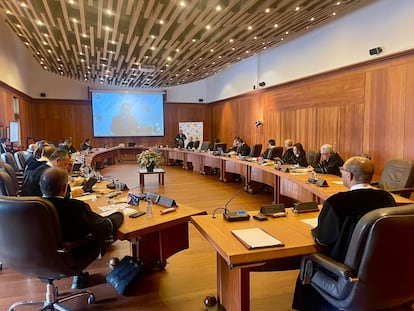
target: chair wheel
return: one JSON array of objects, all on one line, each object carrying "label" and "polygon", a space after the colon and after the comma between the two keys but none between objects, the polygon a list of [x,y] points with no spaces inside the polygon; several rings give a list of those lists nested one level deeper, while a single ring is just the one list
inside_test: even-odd
[{"label": "chair wheel", "polygon": [[88,304],[94,304],[96,300],[95,296],[92,294],[88,297]]}]

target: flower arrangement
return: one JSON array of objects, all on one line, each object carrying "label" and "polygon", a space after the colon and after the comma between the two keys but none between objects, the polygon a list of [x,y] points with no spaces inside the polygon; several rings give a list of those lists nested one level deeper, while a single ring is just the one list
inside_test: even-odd
[{"label": "flower arrangement", "polygon": [[161,153],[156,152],[152,149],[147,149],[137,155],[137,161],[140,167],[146,167],[148,170],[148,167],[161,166],[159,165],[163,164],[163,159]]}]

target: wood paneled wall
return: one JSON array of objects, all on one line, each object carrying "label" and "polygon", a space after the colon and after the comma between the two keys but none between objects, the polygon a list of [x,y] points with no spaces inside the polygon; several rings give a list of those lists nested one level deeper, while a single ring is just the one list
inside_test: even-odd
[{"label": "wood paneled wall", "polygon": [[[317,149],[324,143],[333,144],[344,159],[363,153],[369,153],[374,161],[377,175],[381,172],[386,161],[393,158],[414,159],[413,135],[414,131],[414,51],[407,52],[367,63],[349,67],[275,87],[269,88],[231,99],[211,104],[212,133],[214,137],[220,137],[222,141],[230,143],[235,135],[240,135],[250,145],[261,143],[265,146],[268,139],[273,137],[281,146],[286,138],[292,138],[294,142],[301,142],[306,150]],[[263,120],[263,125],[257,129],[255,125],[256,120]]]},{"label": "wood paneled wall", "polygon": [[[376,173],[380,173],[386,161],[392,158],[414,159],[414,126],[412,121],[414,116],[414,51],[407,51],[402,53],[377,59],[373,61],[341,69],[277,86],[254,91],[240,96],[210,104],[189,104],[165,103],[165,137],[142,138],[130,139],[139,144],[172,144],[180,121],[204,121],[204,140],[212,141],[217,138],[231,146],[234,136],[239,135],[250,145],[261,143],[265,146],[268,139],[273,137],[281,146],[286,138],[291,138],[296,142],[301,142],[306,150],[317,149],[324,143],[333,143],[344,159],[363,152],[371,154],[376,166]],[[53,141],[60,141],[67,136],[72,136],[76,148],[84,138],[91,137],[95,146],[112,145],[131,140],[119,138],[93,138],[91,108],[90,101],[82,101],[42,99],[30,99],[18,93],[20,103],[20,119],[22,130],[22,141],[24,145],[26,137],[43,138]],[[13,118],[12,107],[12,97],[16,95],[7,87],[0,85],[1,114],[0,123],[8,123]],[[263,125],[259,127],[254,126],[257,120],[263,121]]]}]

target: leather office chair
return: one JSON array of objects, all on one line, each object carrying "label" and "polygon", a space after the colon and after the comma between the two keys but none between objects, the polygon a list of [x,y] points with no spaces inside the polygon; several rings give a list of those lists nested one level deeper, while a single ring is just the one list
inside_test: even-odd
[{"label": "leather office chair", "polygon": [[342,310],[381,310],[410,304],[414,299],[414,291],[411,285],[414,278],[414,244],[409,242],[406,238],[411,236],[414,229],[414,204],[404,206],[378,209],[368,213],[361,218],[354,231],[344,263],[340,263],[325,255],[317,253],[304,257],[302,261],[300,276],[305,285],[310,283],[330,304]]},{"label": "leather office chair", "polygon": [[380,178],[379,182],[373,183],[371,184],[377,186],[380,188],[393,193],[409,198],[411,194],[414,190],[414,161],[406,160],[393,159],[388,161],[385,165]]},{"label": "leather office chair", "polygon": [[58,288],[53,284],[54,280],[75,275],[79,273],[97,258],[100,252],[99,243],[90,237],[86,237],[80,241],[69,243],[63,243],[59,219],[55,207],[48,201],[39,197],[0,197],[0,261],[9,268],[31,276],[39,277],[41,281],[46,283],[46,300],[34,302],[29,301],[17,302],[10,307],[9,311],[20,305],[33,304],[43,305],[42,310],[67,310],[60,303],[84,295],[88,295],[88,303],[93,303],[95,299],[91,291],[86,290],[78,291],[58,297]]},{"label": "leather office chair", "polygon": [[20,171],[14,157],[12,153],[8,152],[1,154],[1,159],[5,162],[12,166],[15,171]]},{"label": "leather office chair", "polygon": [[9,194],[12,195],[16,195],[20,194],[21,189],[23,182],[23,174],[17,174],[15,170],[12,167],[12,166],[7,163],[3,162],[0,162],[0,169],[6,172],[9,176],[13,187],[12,192],[15,194]]},{"label": "leather office chair", "polygon": [[320,151],[313,149],[312,149],[308,151],[307,158],[308,165],[309,165],[313,166],[318,164],[320,161]]},{"label": "leather office chair", "polygon": [[0,166],[0,195],[5,196],[16,196],[17,194],[17,190],[11,178],[8,173],[4,170],[4,168]]},{"label": "leather office chair", "polygon": [[15,163],[16,161],[17,166],[20,171],[24,171],[26,160],[25,152],[23,151],[18,151],[14,153]]},{"label": "leather office chair", "polygon": [[249,156],[252,157],[259,157],[261,155],[262,145],[263,144],[256,144],[252,146]]},{"label": "leather office chair", "polygon": [[281,158],[283,154],[283,147],[279,146],[272,148],[272,154],[270,159],[272,159],[272,160],[278,157],[279,158]]}]

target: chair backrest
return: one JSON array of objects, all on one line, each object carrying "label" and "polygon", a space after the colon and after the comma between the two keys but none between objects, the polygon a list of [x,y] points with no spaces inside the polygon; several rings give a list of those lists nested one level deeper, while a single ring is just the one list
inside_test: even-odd
[{"label": "chair backrest", "polygon": [[220,147],[223,152],[226,152],[227,144],[227,143],[215,143],[214,146],[214,151],[219,151],[219,149]]},{"label": "chair backrest", "polygon": [[210,141],[203,141],[201,145],[200,150],[208,150],[210,145]]},{"label": "chair backrest", "polygon": [[0,166],[0,195],[7,196],[16,196],[17,192],[17,189],[14,184],[11,177],[10,176],[6,171],[3,166]]},{"label": "chair backrest", "polygon": [[270,159],[273,159],[279,157],[277,158],[281,158],[283,154],[283,147],[281,146],[277,146],[273,148],[272,149],[272,154]]},{"label": "chair backrest", "polygon": [[312,149],[308,151],[307,155],[307,159],[308,165],[313,165],[311,166],[317,165],[320,161],[320,151],[313,149]]},{"label": "chair backrest", "polygon": [[0,168],[2,168],[10,177],[14,187],[16,190],[16,192],[20,190],[21,188],[21,182],[19,185],[19,179],[16,172],[10,164],[3,162],[1,163],[0,164]]},{"label": "chair backrest", "polygon": [[259,157],[261,155],[262,145],[263,144],[254,144],[251,149],[250,152],[249,156],[252,157]]},{"label": "chair backrest", "polygon": [[14,157],[12,153],[8,152],[1,154],[1,157],[3,161],[9,164],[13,167],[14,170],[18,171],[19,169],[16,162]]},{"label": "chair backrest", "polygon": [[354,231],[344,263],[356,271],[359,281],[352,284],[349,293],[345,299],[336,302],[334,306],[348,310],[374,310],[394,307],[414,299],[414,291],[410,285],[414,277],[414,244],[409,242],[406,238],[411,236],[414,229],[414,204],[404,206],[378,209],[368,213],[361,218]]},{"label": "chair backrest", "polygon": [[379,186],[381,188],[388,191],[410,187],[414,184],[414,161],[406,160],[394,159],[388,161],[385,165],[380,177]]},{"label": "chair backrest", "polygon": [[[20,272],[38,277],[49,279],[58,279],[67,276],[73,275],[86,267],[85,261],[81,259],[83,254],[79,255],[79,260],[73,258],[73,254],[70,255],[64,252],[60,252],[63,248],[62,236],[60,224],[57,212],[52,203],[39,197],[0,197],[0,261],[7,266]],[[98,252],[91,261],[88,257],[89,263],[95,259]]]},{"label": "chair backrest", "polygon": [[14,155],[15,161],[19,170],[23,171],[25,167],[26,160],[25,151],[18,151],[14,153]]}]

